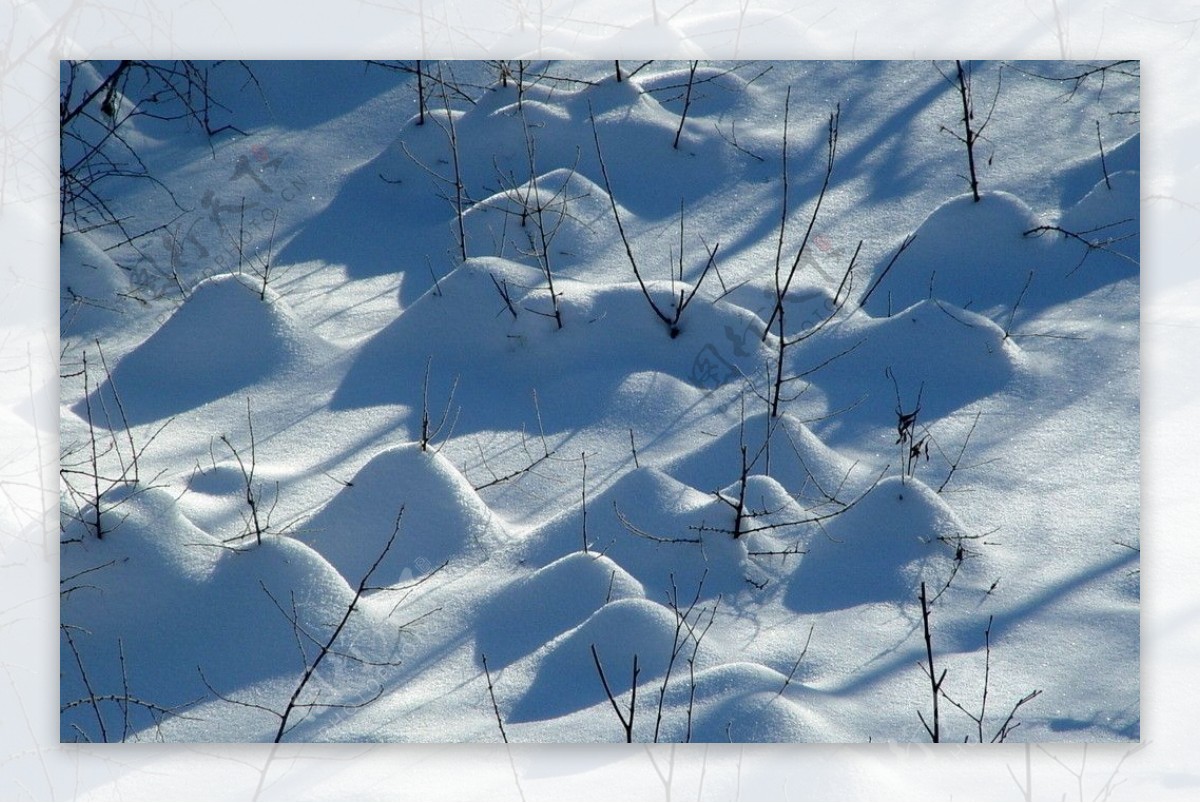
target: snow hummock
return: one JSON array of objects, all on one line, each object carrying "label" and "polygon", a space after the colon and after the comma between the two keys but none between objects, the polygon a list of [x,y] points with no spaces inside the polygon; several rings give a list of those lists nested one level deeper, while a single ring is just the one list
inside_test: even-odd
[{"label": "snow hummock", "polygon": [[[501,668],[534,651],[560,634],[576,626],[609,602],[621,599],[644,597],[644,588],[619,565],[601,554],[581,552],[569,554],[514,582],[496,594],[496,604],[481,615],[476,638],[481,655],[486,656],[492,666]],[[548,600],[556,600],[557,604],[549,607]]]},{"label": "snow hummock", "polygon": [[675,616],[666,607],[647,600],[625,599],[608,603],[576,628],[548,643],[542,651],[531,659],[534,665],[532,682],[509,712],[509,719],[517,723],[558,716],[605,701],[606,697],[591,650],[595,650],[613,696],[623,695],[631,689],[633,661],[637,658],[639,683],[660,677],[667,669],[675,631]]},{"label": "snow hummock", "polygon": [[[244,389],[279,372],[296,368],[328,351],[318,338],[306,331],[285,302],[271,288],[255,289],[241,276],[229,274],[208,279],[197,285],[176,312],[114,368],[111,377],[95,393],[112,397],[114,384],[132,423],[139,423],[164,418]],[[82,414],[82,405],[76,405],[75,411]]]},{"label": "snow hummock", "polygon": [[485,554],[505,540],[504,527],[461,474],[442,454],[422,449],[418,442],[393,447],[373,457],[321,510],[298,528],[297,537],[321,554],[346,578],[361,578],[369,570],[398,526],[399,537],[374,576],[382,586],[421,573],[452,559],[462,559],[481,552]]},{"label": "snow hummock", "polygon": [[833,520],[808,542],[808,550],[790,579],[787,602],[792,609],[807,613],[846,608],[876,602],[909,600],[912,590],[925,581],[931,588],[930,597],[949,580],[958,544],[970,544],[970,532],[943,499],[917,478],[888,477],[877,484],[855,506]]},{"label": "snow hummock", "polygon": [[1050,265],[1046,242],[1025,237],[1026,232],[1042,224],[1037,215],[1018,197],[1006,191],[983,192],[977,202],[969,193],[949,200],[934,209],[913,233],[911,246],[899,256],[888,275],[868,300],[867,308],[872,314],[882,315],[901,310],[921,300],[934,297],[959,307],[980,311],[1010,306],[1016,302],[1031,270],[1036,273]]},{"label": "snow hummock", "polygon": [[[721,743],[762,742],[811,742],[815,731],[812,714],[802,704],[804,691],[799,686],[788,683],[786,676],[760,665],[733,662],[696,674],[695,714],[691,737],[692,741]],[[793,696],[783,696],[785,686],[791,689]]]}]

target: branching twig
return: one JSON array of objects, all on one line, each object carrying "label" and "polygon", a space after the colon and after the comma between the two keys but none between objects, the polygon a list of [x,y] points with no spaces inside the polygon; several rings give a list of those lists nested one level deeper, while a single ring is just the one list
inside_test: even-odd
[{"label": "branching twig", "polygon": [[[672,644],[672,649],[662,683],[660,687],[653,742],[658,743],[663,718],[665,697],[674,666],[690,638],[694,644],[691,661],[693,661],[708,628],[706,627],[697,636],[696,629],[704,613],[703,609],[696,615],[694,624],[688,621],[699,602],[707,573],[706,569],[699,580],[694,598],[685,610],[680,609],[678,594],[673,572],[670,576],[671,588],[667,598],[676,620]],[[691,692],[694,697],[694,684]],[[715,616],[715,604],[713,610]]]},{"label": "branching twig", "polygon": [[551,450],[542,427],[536,390],[533,394],[534,406],[538,424],[541,447],[541,452],[535,456],[530,449],[527,437],[523,427],[520,435],[521,441],[521,446],[526,458],[525,464],[502,475],[498,475],[491,467],[481,445],[479,448],[482,465],[491,473],[491,480],[477,484],[473,484],[474,490],[479,491],[517,479],[534,470],[537,466],[550,459],[556,454],[556,450]]},{"label": "branching twig", "polygon": [[[296,723],[294,717],[317,708],[334,709],[352,709],[364,707],[379,699],[384,691],[382,686],[366,699],[351,703],[324,702],[315,696],[306,700],[304,695],[322,664],[328,657],[342,657],[369,666],[397,666],[397,661],[373,662],[337,649],[335,645],[354,613],[360,609],[360,604],[365,594],[376,591],[410,589],[420,585],[446,565],[444,564],[408,586],[372,586],[369,581],[390,552],[399,534],[404,513],[403,505],[397,515],[393,529],[387,541],[356,587],[340,618],[324,639],[317,639],[300,624],[295,610],[289,613],[264,585],[264,591],[291,624],[299,644],[301,639],[319,647],[311,661],[306,658],[304,647],[300,644],[305,666],[303,671],[282,709],[228,696],[217,691],[207,679],[202,668],[197,667],[202,681],[212,694],[223,701],[243,707],[260,710],[279,720],[273,740],[278,744]],[[401,631],[428,615],[428,612],[400,626]]]},{"label": "branching twig", "polygon": [[255,536],[256,544],[261,545],[263,535],[269,532],[271,515],[278,500],[278,483],[276,487],[275,499],[269,510],[263,511],[261,492],[255,485],[256,459],[256,445],[249,397],[247,397],[247,416],[250,445],[250,455],[248,468],[239,451],[233,445],[227,435],[221,434],[220,439],[233,454],[237,462],[242,475],[244,496],[249,512],[246,520],[247,530],[244,534]]},{"label": "branching twig", "polygon": [[1110,191],[1112,187],[1107,166],[1105,153],[1101,133],[1100,123],[1097,119],[1096,124],[1096,129],[1102,168],[1106,187]]},{"label": "branching twig", "polygon": [[585,554],[589,552],[588,536],[587,529],[587,471],[586,452],[581,452],[582,469],[583,475],[581,494],[582,500],[582,550]]},{"label": "branching twig", "polygon": [[[135,497],[154,487],[162,471],[145,483],[141,481],[139,466],[142,456],[174,418],[167,419],[140,446],[136,444],[114,381],[97,339],[97,345],[106,380],[93,388],[86,349],[82,355],[82,367],[78,373],[60,375],[62,379],[81,377],[83,382],[84,412],[87,433],[86,442],[61,446],[59,471],[64,493],[75,503],[76,512],[64,516],[77,522],[98,539],[102,539],[113,532],[122,523],[108,521],[109,514]],[[112,420],[105,398],[106,389],[115,399],[120,419],[119,426]],[[127,442],[130,452],[127,457],[122,451],[122,441]],[[113,501],[114,491],[126,489],[124,494]],[[123,438],[115,434],[118,427],[125,433]],[[99,409],[93,405],[93,396]]]},{"label": "branching twig", "polygon": [[[314,659],[307,667],[280,716],[280,723],[275,735],[274,742],[280,742],[288,729],[288,721],[293,711],[300,706],[299,698],[324,659],[331,653],[334,644],[351,617],[356,610],[364,592],[368,589],[371,577],[386,557],[399,533],[404,510],[401,506],[392,532],[384,547],[359,583],[352,599],[341,619],[334,628]],[[315,704],[304,704],[305,708]]]},{"label": "branching twig", "polygon": [[[422,451],[429,451],[430,443],[439,436],[449,419],[458,382],[457,376],[451,386],[448,396],[446,406],[437,424],[433,424],[430,415],[428,396],[428,389],[432,355],[427,360],[422,389],[422,410],[421,429],[419,443]],[[439,452],[449,438],[457,419],[457,412],[454,419],[450,421],[450,430],[440,444],[434,449],[435,453]]]},{"label": "branching twig", "polygon": [[974,431],[982,414],[980,409],[976,414],[957,455],[951,463],[949,472],[946,477],[936,490],[940,494],[949,483],[954,474],[957,470]]},{"label": "branching twig", "polygon": [[679,146],[679,141],[687,116],[690,107],[692,92],[698,61],[693,60],[690,65],[683,108],[677,130],[674,137],[673,148],[677,150]]},{"label": "branching twig", "polygon": [[[677,299],[673,293],[674,315],[668,315],[655,301],[646,284],[633,252],[630,242],[622,223],[600,144],[594,114],[589,106],[589,116],[598,160],[604,185],[624,249],[641,291],[656,316],[666,325],[670,338],[675,339],[680,333],[679,323],[684,311],[694,298],[709,271],[714,265],[719,242],[708,252],[708,259],[700,276],[693,286],[690,292],[685,294],[681,288]],[[681,208],[681,227],[683,213]]]},{"label": "branching twig", "polygon": [[1086,246],[1084,255],[1073,269],[1066,274],[1073,275],[1082,265],[1093,250],[1105,251],[1128,262],[1136,267],[1140,263],[1130,256],[1112,248],[1114,244],[1137,236],[1136,232],[1110,237],[1090,239],[1086,236],[1104,230],[1132,222],[1133,218],[1129,218],[1078,232],[1071,231],[1057,225],[1044,225],[1032,228],[1023,232],[1023,236],[1039,236],[1048,232],[1056,232],[1061,234],[1066,238],[1075,240]]},{"label": "branching twig", "polygon": [[633,730],[636,702],[637,679],[640,672],[637,653],[633,654],[633,661],[631,691],[631,697],[629,705],[628,718],[622,713],[607,681],[595,644],[591,644],[591,651],[596,668],[608,699],[624,730],[626,743],[633,743]]}]

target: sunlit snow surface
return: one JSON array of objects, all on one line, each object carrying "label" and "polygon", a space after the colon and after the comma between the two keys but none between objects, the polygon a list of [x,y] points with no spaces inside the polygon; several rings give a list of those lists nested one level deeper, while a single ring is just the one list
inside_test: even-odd
[{"label": "sunlit snow surface", "polygon": [[[657,62],[616,82],[612,63],[530,62],[523,85],[483,63],[424,63],[428,110],[420,124],[415,76],[349,64],[255,63],[262,94],[233,79],[218,88],[246,136],[154,126],[143,133],[145,161],[187,212],[133,255],[109,229],[68,235],[63,242],[61,444],[72,490],[62,492],[62,740],[270,741],[308,741],[497,741],[705,741],[928,741],[933,709],[920,590],[924,583],[943,740],[1123,741],[1139,739],[1139,135],[1133,81],[1064,98],[1055,63],[1008,65],[991,109],[1000,63],[974,63],[981,199],[968,192],[960,94],[929,62],[700,64],[686,105],[689,64]],[[171,218],[155,185],[114,185],[113,207],[153,227]],[[776,266],[799,265],[785,297],[782,401],[774,408],[780,336],[774,319]],[[838,108],[838,143],[829,188],[806,239],[825,169],[830,115]],[[787,88],[787,220],[782,237],[784,104]],[[96,538],[92,447],[104,479]],[[666,317],[694,292],[671,333]],[[631,268],[613,206],[643,280]]]}]

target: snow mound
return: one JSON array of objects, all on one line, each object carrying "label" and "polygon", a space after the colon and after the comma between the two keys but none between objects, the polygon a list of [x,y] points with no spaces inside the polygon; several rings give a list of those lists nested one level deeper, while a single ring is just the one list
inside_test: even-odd
[{"label": "snow mound", "polygon": [[[761,588],[762,574],[773,575],[768,557],[783,558],[787,552],[795,553],[797,540],[804,532],[804,521],[811,517],[775,479],[761,475],[751,475],[746,478],[744,494],[739,480],[710,495],[707,504],[692,515],[689,535],[700,542],[692,546],[700,551],[707,573],[703,578],[705,595],[732,594],[749,588],[748,582],[757,582]],[[740,526],[736,513],[739,497],[743,504]]]},{"label": "snow mound", "polygon": [[692,736],[692,742],[749,743],[801,743],[826,741],[821,731],[811,725],[802,708],[792,701],[773,692],[739,693],[715,704],[700,706],[695,717]]},{"label": "snow mound", "polygon": [[764,665],[749,661],[731,661],[697,672],[695,676],[695,699],[697,703],[709,703],[743,692],[751,693],[769,691],[779,693],[784,687],[786,676]]},{"label": "snow mound", "polygon": [[[1006,192],[986,192],[977,203],[970,194],[951,199],[935,209],[917,229],[911,245],[897,260],[867,301],[865,309],[873,315],[882,316],[933,296],[959,307],[981,311],[1011,308],[1016,302],[1031,271],[1037,272],[1051,264],[1048,245],[1040,238],[1028,237],[1023,233],[1044,224],[1022,200]],[[893,255],[889,254],[874,271],[879,276]]]},{"label": "snow mound", "polygon": [[519,72],[513,64],[509,77],[493,82],[468,110],[470,116],[485,118],[498,114],[514,116],[524,113],[530,116],[536,125],[544,124],[547,115],[560,120],[564,115],[555,105],[555,91],[552,86],[539,82],[530,82],[528,75],[523,82]]},{"label": "snow mound", "polygon": [[385,560],[380,564],[370,584],[377,586],[391,584],[424,574],[447,560],[461,559],[474,550],[479,558],[504,538],[503,526],[462,475],[442,454],[421,450],[419,443],[412,443],[389,449],[373,457],[339,493],[302,527],[295,536],[324,556],[351,585],[356,585],[379,556],[395,529],[398,512],[404,507],[399,534]]},{"label": "snow mound", "polygon": [[592,553],[574,552],[509,585],[499,592],[480,618],[476,639],[479,652],[487,656],[490,667],[501,668],[534,651],[564,632],[578,625],[602,607],[614,600],[644,597],[644,590],[640,583],[607,557]]},{"label": "snow mound", "polygon": [[1072,270],[1079,266],[1078,273],[1090,277],[1100,276],[1109,280],[1137,273],[1140,259],[1140,172],[1135,170],[1112,173],[1107,182],[1102,179],[1076,205],[1065,211],[1058,225],[1100,246],[1089,253],[1085,244],[1076,241],[1064,244],[1078,255],[1071,265]]},{"label": "snow mound", "polygon": [[[523,98],[518,105],[515,87],[495,88],[484,98],[484,102],[474,105],[456,117],[456,135],[464,143],[487,143],[487,147],[478,147],[470,150],[460,162],[472,198],[486,197],[485,187],[495,187],[497,164],[506,176],[516,175],[529,178],[529,142],[526,137],[527,131],[534,151],[534,168],[538,172],[571,167],[577,159],[576,144],[554,135],[571,126],[569,113],[550,100],[550,92],[546,87],[523,88]],[[450,156],[445,135],[442,139],[443,158]]]},{"label": "snow mound", "polygon": [[[688,306],[673,329],[657,316],[637,283],[628,281],[599,287],[576,282],[555,285],[562,292],[561,307],[565,326],[556,332],[535,316],[524,316],[518,321],[523,341],[531,347],[528,359],[541,366],[544,359],[576,359],[586,366],[603,366],[612,375],[643,370],[657,370],[700,386],[711,387],[697,362],[711,343],[711,333],[727,327],[741,331],[754,316],[735,306],[707,303],[699,296]],[[658,309],[671,318],[680,294],[689,295],[693,288],[685,283],[649,279],[645,284]],[[739,370],[749,373],[760,365],[761,345],[747,351],[745,356],[727,355],[730,369],[718,384],[733,380]],[[539,287],[522,304],[545,311],[549,305],[548,293]]]},{"label": "snow mound", "polygon": [[[592,142],[589,118],[594,118],[597,136],[613,190],[636,214],[655,219],[677,215],[681,200],[695,199],[715,190],[726,179],[732,149],[708,126],[685,127],[678,149],[673,147],[680,118],[665,108],[635,78],[618,81],[610,74],[562,101],[584,142]],[[580,152],[579,169],[594,182],[602,183],[603,177],[594,143]],[[633,177],[656,175],[655,182],[639,182]],[[627,192],[630,182],[640,190],[635,193]]]},{"label": "snow mound", "polygon": [[[731,561],[708,555],[695,526],[718,524],[714,519],[726,511],[718,510],[711,494],[701,492],[650,466],[630,470],[609,488],[588,500],[586,523],[590,549],[605,555],[643,584],[650,597],[662,597],[674,584],[682,595],[690,597],[703,580],[703,592],[706,597],[745,587],[743,559]],[[583,537],[584,519],[582,510],[576,507],[553,520],[529,537],[526,548],[533,562],[547,562],[579,548]],[[717,543],[734,541],[726,534],[709,533]],[[744,544],[735,546],[744,552]]]},{"label": "snow mound", "polygon": [[[207,469],[198,470],[188,477],[187,487],[191,491],[208,496],[225,496],[244,493],[246,481],[242,466],[232,460],[224,460],[216,463]],[[254,465],[255,485],[262,483],[268,485],[289,478],[292,473],[286,467],[269,465],[259,460]]]},{"label": "snow mound", "polygon": [[[294,609],[298,626],[313,634],[322,634],[349,602],[351,590],[327,562],[307,547],[288,538],[270,537],[257,544],[250,539],[228,546],[190,524],[179,512],[174,497],[163,489],[130,489],[114,493],[109,504],[121,503],[108,514],[112,529],[101,541],[85,534],[81,542],[64,544],[62,551],[63,578],[75,577],[62,601],[62,622],[72,627],[72,637],[95,693],[119,695],[127,682],[131,696],[148,696],[155,705],[171,707],[209,696],[197,666],[217,689],[229,692],[268,677],[302,671],[290,616]],[[64,643],[62,662],[64,702],[87,695],[73,654]],[[369,624],[347,628],[361,644],[376,640]],[[133,720],[134,727],[151,725],[140,709]],[[87,734],[95,728],[94,720],[81,720]],[[123,678],[122,661],[137,669]],[[119,722],[120,712],[105,712],[105,718]],[[285,615],[271,600],[272,596],[289,614]],[[75,720],[65,716],[64,729]]]},{"label": "snow mound", "polygon": [[785,676],[762,665],[748,662],[736,662],[722,665],[697,673],[695,677],[695,706],[691,737],[692,742],[719,742],[723,743],[770,742],[808,743],[825,740],[822,731],[812,725],[812,717],[790,698],[802,686],[794,681],[788,685],[789,696],[780,695],[787,681]]},{"label": "snow mound", "polygon": [[[685,421],[707,422],[704,400],[707,394],[704,389],[685,379],[681,379],[658,371],[634,371],[628,373],[610,395],[597,400],[599,416],[616,431],[629,430],[629,423],[635,423],[638,431],[659,432],[667,431],[674,426],[683,427]],[[675,459],[674,442],[648,444],[635,441],[640,455],[650,463],[654,462],[654,454],[663,454],[668,463]],[[648,454],[646,450],[655,448],[661,451]],[[686,441],[689,446],[692,440],[688,436]]]},{"label": "snow mound", "polygon": [[700,489],[714,489],[724,486],[739,475],[741,464],[741,445],[747,446],[747,462],[751,464],[753,473],[771,476],[782,485],[803,498],[817,498],[824,492],[831,493],[841,486],[851,473],[853,463],[828,447],[794,416],[786,414],[774,419],[766,411],[747,417],[744,426],[740,423],[733,425],[717,438],[685,455],[666,467],[670,474],[679,480]]},{"label": "snow mound", "polygon": [[[345,265],[350,277],[361,278],[403,271],[407,275],[401,289],[406,302],[411,302],[432,283],[427,254],[457,251],[456,202],[451,164],[456,162],[463,185],[463,212],[471,205],[467,199],[487,198],[497,191],[496,175],[530,177],[524,126],[520,115],[502,108],[517,99],[515,88],[487,93],[483,102],[467,111],[453,109],[447,114],[441,97],[430,97],[423,124],[418,116],[408,120],[388,147],[347,177],[325,209],[281,249],[280,259],[294,264],[311,260],[335,260]],[[533,140],[539,172],[571,167],[577,158],[572,138],[543,133],[561,131],[567,115],[556,108],[536,100],[545,90],[530,87],[522,110]],[[478,249],[468,236],[467,254],[479,254],[492,239],[481,240]],[[439,243],[416,255],[411,247],[412,242]],[[449,141],[453,129],[457,154]]]},{"label": "snow mound", "polygon": [[[543,247],[548,251],[550,265],[555,274],[589,281],[595,283],[622,278],[597,268],[593,257],[609,247],[618,235],[606,191],[587,178],[567,168],[557,168],[513,187],[507,188],[475,204],[465,213],[464,222],[468,240],[473,246],[540,268],[540,257]],[[632,213],[623,212],[623,222],[632,219]],[[543,232],[546,238],[544,246],[541,239]],[[537,209],[541,209],[539,225]]]},{"label": "snow mound", "polygon": [[826,393],[834,409],[858,406],[876,421],[895,423],[896,392],[899,388],[901,406],[909,413],[920,399],[922,420],[946,414],[1002,389],[1015,373],[1019,363],[1019,349],[997,324],[982,316],[933,298],[920,301],[888,318],[873,319],[857,314],[840,325],[831,326],[798,348],[794,357],[796,372],[816,369],[809,379]]},{"label": "snow mound", "polygon": [[[801,270],[789,287],[784,303],[785,318],[789,334],[801,333],[819,324],[838,309],[832,289],[817,282],[810,271]],[[735,352],[740,348],[744,348],[749,338],[761,338],[766,323],[772,316],[776,302],[776,296],[773,278],[762,277],[752,279],[722,295],[722,301],[741,307],[754,313],[756,317],[755,326],[742,333],[726,332],[726,338]],[[777,332],[777,327],[772,329],[772,333]]]},{"label": "snow mound", "polygon": [[528,290],[545,282],[540,270],[505,259],[488,257],[468,260],[444,277],[391,324],[372,338],[357,360],[370,365],[363,370],[379,370],[375,362],[417,359],[423,371],[424,356],[436,346],[435,356],[439,364],[468,363],[483,354],[504,352],[514,347],[507,336],[512,329],[512,318],[496,285],[508,288],[514,302],[520,302]]},{"label": "snow mound", "polygon": [[629,78],[624,74],[619,82],[612,71],[608,71],[594,82],[563,100],[563,104],[571,113],[573,119],[587,122],[589,115],[594,115],[599,126],[603,118],[638,120],[670,126],[672,120],[678,119],[646,92],[637,77]]},{"label": "snow mound", "polygon": [[[81,540],[64,544],[60,558],[64,578],[109,561],[116,561],[101,577],[113,579],[111,588],[129,591],[108,601],[104,605],[119,605],[121,600],[134,600],[143,592],[152,593],[166,588],[203,583],[212,573],[218,554],[216,550],[203,548],[215,545],[215,540],[197,528],[183,516],[173,497],[164,489],[131,485],[119,486],[104,497],[102,521],[106,536],[97,540],[92,530],[73,521],[63,537]],[[124,617],[150,615],[159,617],[140,602],[119,614]],[[79,596],[106,591],[88,581]],[[95,509],[89,506],[79,513],[90,525]],[[92,607],[81,605],[78,613],[91,616]],[[141,565],[137,568],[130,568],[131,558]]]},{"label": "snow mound", "polygon": [[[236,275],[225,275],[208,279],[196,286],[182,306],[155,332],[120,361],[112,370],[112,377],[94,393],[103,393],[110,409],[115,409],[112,386],[115,385],[131,424],[156,420],[197,407],[248,387],[275,374],[292,369],[328,350],[321,341],[302,327],[285,303],[268,287],[264,298]],[[75,407],[76,414],[85,415],[82,402]]]},{"label": "snow mound", "polygon": [[[488,257],[469,260],[441,279],[390,324],[359,347],[350,367],[333,396],[331,406],[335,411],[382,404],[405,404],[419,412],[422,408],[424,379],[427,363],[430,371],[429,399],[432,406],[444,403],[456,376],[461,379],[455,400],[465,415],[463,425],[474,416],[484,416],[488,422],[501,426],[508,411],[529,406],[529,379],[513,372],[522,370],[523,361],[518,355],[527,337],[519,332],[497,287],[505,289],[522,318],[538,319],[528,324],[549,331],[555,324],[521,308],[529,291],[544,282],[540,270],[508,260]],[[502,401],[497,397],[508,393],[513,398]]]},{"label": "snow mound", "polygon": [[[557,327],[546,281],[536,269],[494,257],[468,260],[361,347],[333,399],[334,410],[399,402],[420,409],[425,362],[430,359],[444,387],[430,399],[444,399],[451,377],[460,376],[456,401],[462,409],[459,431],[502,425],[505,411],[529,406],[529,388],[538,388],[549,405],[558,395],[548,391],[563,378],[546,370],[546,365],[573,365],[562,392],[567,397],[583,396],[583,404],[570,413],[577,418],[586,414],[587,401],[608,398],[631,372],[657,370],[701,387],[730,382],[760,365],[761,345],[728,363],[724,372],[712,377],[700,363],[710,345],[707,333],[726,327],[741,330],[754,315],[734,306],[707,304],[698,298],[685,310],[674,337],[653,311],[635,282],[598,286],[561,277],[554,281],[563,326]],[[687,284],[656,281],[646,285],[659,308],[669,315],[680,292],[689,292]],[[506,285],[517,316],[513,318],[495,285]]]},{"label": "snow mound", "polygon": [[[718,68],[700,65],[692,78],[693,88],[688,117],[714,117],[739,111],[752,106],[748,97],[752,92],[752,86],[739,74]],[[681,68],[663,71],[643,78],[639,75],[637,79],[644,90],[653,94],[663,107],[676,114],[683,114],[685,88],[689,79],[689,70]]]},{"label": "snow mound", "polygon": [[956,539],[970,535],[958,517],[934,491],[915,478],[890,477],[883,480],[852,508],[827,522],[824,534],[815,536],[808,544],[808,551],[792,575],[785,602],[792,610],[808,613],[838,610],[875,602],[906,604],[916,598],[921,581],[929,583],[931,596],[949,580],[955,557]]},{"label": "snow mound", "polygon": [[[497,192],[497,175],[503,184],[522,185],[532,177],[528,148],[534,149],[534,174],[573,170],[581,161],[579,148],[587,118],[575,120],[559,105],[546,102],[548,89],[538,86],[524,86],[520,106],[515,85],[491,88],[471,109],[446,111],[442,97],[431,98],[423,123],[418,116],[409,120],[389,147],[349,176],[325,210],[283,249],[281,258],[290,262],[335,258],[345,264],[352,277],[372,276],[403,270],[412,274],[402,290],[409,301],[428,286],[428,269],[423,259],[411,257],[408,246],[412,241],[439,242],[448,250],[458,250],[456,216],[458,210],[451,163],[462,183],[463,212],[470,208],[470,199],[487,199]],[[477,255],[493,244],[494,234],[486,230],[467,232],[466,254]],[[381,227],[377,216],[360,214],[365,202],[375,209],[391,211],[387,225]],[[600,179],[599,170],[588,170],[587,175],[594,183]],[[430,202],[435,196],[446,200]]]},{"label": "snow mound", "polygon": [[103,250],[86,235],[77,232],[65,235],[60,250],[60,334],[64,336],[72,334],[83,335],[114,322],[124,301],[117,295],[130,290],[128,277]]},{"label": "snow mound", "polygon": [[537,658],[532,682],[510,710],[507,720],[515,723],[552,718],[595,705],[607,699],[590,650],[594,646],[612,694],[619,698],[631,690],[633,659],[637,656],[639,685],[663,675],[667,667],[675,636],[675,615],[665,607],[643,599],[627,599],[608,603],[576,628],[548,644]]},{"label": "snow mound", "polygon": [[[772,477],[761,475],[749,475],[745,483],[742,533],[736,540],[749,551],[780,549],[780,544],[794,539],[808,524],[800,524],[815,516],[815,512],[807,511]],[[737,500],[742,488],[739,481],[722,489],[720,493],[723,501],[714,499],[705,515],[705,520],[727,530],[734,524],[733,509],[728,503]],[[709,557],[713,561],[711,538],[706,538],[705,547]]]},{"label": "snow mound", "polygon": [[[1071,231],[1080,232],[1095,231],[1106,236],[1115,236],[1119,233],[1129,232],[1135,235],[1139,231],[1140,211],[1140,171],[1133,170],[1111,173],[1107,182],[1102,179],[1076,204],[1065,212],[1059,225]],[[1115,234],[1104,230],[1120,223],[1121,231]]]},{"label": "snow mound", "polygon": [[1098,181],[1102,183],[1105,170],[1111,175],[1119,172],[1140,170],[1140,134],[1135,134],[1114,146],[1106,146],[1103,161],[1098,150],[1063,170],[1057,180],[1061,187],[1061,204],[1065,209],[1075,204],[1093,189]]}]

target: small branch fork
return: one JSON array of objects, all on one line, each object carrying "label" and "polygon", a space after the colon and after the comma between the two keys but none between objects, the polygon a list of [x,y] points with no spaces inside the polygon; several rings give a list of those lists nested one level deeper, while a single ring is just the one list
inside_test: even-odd
[{"label": "small branch fork", "polygon": [[[121,521],[111,522],[109,514],[135,497],[152,488],[164,472],[159,472],[146,483],[142,482],[140,467],[142,456],[162,431],[174,421],[174,417],[169,418],[140,445],[136,444],[124,406],[106,362],[100,341],[96,340],[96,346],[106,382],[93,385],[86,349],[82,356],[82,367],[78,372],[60,375],[61,379],[82,377],[87,437],[85,443],[62,446],[60,460],[60,476],[64,493],[75,502],[76,512],[64,515],[84,526],[86,532],[101,540],[120,526]],[[111,395],[120,421],[115,421],[106,395]],[[112,500],[113,493],[119,489],[129,489],[120,498]]]},{"label": "small branch fork", "polygon": [[634,653],[633,658],[630,703],[628,707],[628,717],[623,714],[612,692],[608,682],[595,645],[591,644],[591,652],[595,666],[607,697],[624,730],[626,743],[633,743],[633,732],[636,703],[637,679],[640,672],[638,655]]},{"label": "small branch fork", "polygon": [[[942,741],[940,722],[939,699],[944,699],[968,717],[975,725],[975,737],[983,744],[985,737],[985,719],[989,693],[990,673],[990,637],[993,621],[990,616],[984,633],[985,641],[985,662],[982,694],[978,714],[971,711],[951,697],[943,688],[948,669],[943,668],[939,676],[935,671],[930,625],[930,616],[932,601],[928,600],[925,583],[921,582],[919,597],[922,609],[922,620],[927,664],[920,666],[930,682],[933,709],[931,726],[918,708],[918,717],[933,743]],[[988,741],[992,743],[1003,743],[1020,724],[1015,718],[1021,708],[1042,694],[1043,690],[1034,690],[1017,701]],[[969,735],[963,741],[970,741]]]},{"label": "small branch fork", "polygon": [[525,456],[524,464],[503,474],[498,474],[489,463],[481,445],[479,451],[481,463],[492,478],[472,486],[479,491],[515,480],[531,472],[544,462],[554,457],[557,451],[550,448],[543,427],[536,389],[532,394],[538,429],[538,436],[541,448],[539,453],[530,450],[529,439],[523,427],[520,433],[521,448]]},{"label": "small branch fork", "polygon": [[[706,634],[713,623],[722,598],[718,596],[711,609],[701,608],[697,613],[696,608],[700,600],[707,570],[698,583],[694,597],[685,609],[681,609],[678,592],[673,573],[670,577],[671,588],[667,598],[676,620],[671,653],[663,680],[659,690],[658,706],[653,737],[653,742],[658,743],[663,718],[665,697],[674,667],[690,641],[692,645],[690,655],[687,659],[690,687],[685,740],[690,742],[695,694],[695,665],[698,652]],[[701,628],[701,623],[707,613],[708,621]]]},{"label": "small branch fork", "polygon": [[1124,219],[1079,232],[1070,231],[1057,225],[1042,225],[1023,232],[1024,236],[1038,237],[1050,232],[1060,233],[1064,238],[1074,240],[1083,244],[1086,248],[1083,256],[1067,275],[1072,275],[1082,266],[1088,255],[1095,251],[1105,251],[1136,266],[1140,265],[1137,260],[1113,248],[1115,244],[1137,236],[1136,232],[1119,235],[1096,237],[1088,237],[1099,232],[1133,222],[1132,218]]},{"label": "small branch fork", "polygon": [[[688,293],[681,288],[677,298],[672,292],[673,314],[669,316],[654,299],[645,282],[623,225],[613,192],[611,182],[601,148],[594,114],[589,105],[589,114],[596,151],[603,181],[615,222],[629,262],[644,297],[657,317],[665,324],[672,339],[677,338],[681,331],[679,324],[684,311],[695,297],[710,269],[714,268],[717,252],[721,244],[717,242],[711,250],[705,246],[708,253],[708,259],[699,278]],[[681,251],[680,258],[680,281],[682,281],[682,264],[683,256]],[[681,237],[683,222],[683,211],[681,202]]]}]

